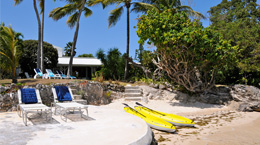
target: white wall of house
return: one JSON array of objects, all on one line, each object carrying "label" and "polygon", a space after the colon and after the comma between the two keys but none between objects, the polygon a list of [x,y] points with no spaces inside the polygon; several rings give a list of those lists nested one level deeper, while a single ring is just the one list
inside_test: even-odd
[{"label": "white wall of house", "polygon": [[[78,57],[74,57],[73,60],[73,65],[72,70],[73,68],[78,69],[82,69],[82,71],[86,71],[86,76],[79,75],[82,77],[80,78],[88,79],[92,79],[88,76],[92,76],[92,75],[96,70],[96,68],[100,67],[102,64],[101,60],[100,60],[96,58]],[[58,68],[66,74],[67,74],[67,70],[69,63],[70,57],[66,57],[62,56],[64,55],[63,49],[61,47],[53,46],[53,47],[57,49],[59,58],[58,59]],[[90,71],[87,69],[91,69]],[[92,74],[89,74],[90,73]]]}]

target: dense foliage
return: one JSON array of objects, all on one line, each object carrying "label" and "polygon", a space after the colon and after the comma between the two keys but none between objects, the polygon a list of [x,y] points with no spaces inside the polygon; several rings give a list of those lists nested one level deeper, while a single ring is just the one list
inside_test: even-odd
[{"label": "dense foliage", "polygon": [[139,43],[144,43],[147,39],[149,44],[153,43],[157,48],[156,52],[159,59],[157,66],[167,72],[168,76],[175,82],[183,86],[188,90],[192,92],[200,92],[210,88],[214,85],[217,73],[234,61],[235,51],[236,47],[231,47],[228,41],[222,39],[220,35],[207,28],[204,29],[198,21],[192,22],[185,13],[176,13],[170,9],[166,9],[160,13],[153,9],[146,14],[148,15],[142,15],[138,24],[137,25],[138,29],[137,33],[140,38]]},{"label": "dense foliage", "polygon": [[101,68],[100,72],[103,73],[103,77],[107,80],[111,79],[116,80],[122,80],[124,75],[124,61],[125,61],[123,56],[120,51],[116,48],[112,48],[114,49],[109,49],[108,53],[106,55],[102,49],[99,49],[96,55],[97,57],[97,58],[101,59],[101,60],[103,64],[102,68]]},{"label": "dense foliage", "polygon": [[[34,75],[35,73],[33,69],[37,67],[37,53],[38,41],[34,40],[25,40],[24,43],[24,51],[22,55],[21,56],[20,63],[22,71],[23,72],[27,72],[31,75]],[[44,64],[45,68],[53,68],[57,67],[58,59],[58,54],[57,50],[53,47],[53,45],[46,42],[44,42],[43,47],[45,53],[44,54]],[[43,70],[42,70],[43,72],[45,71]]]},{"label": "dense foliage", "polygon": [[209,12],[210,16],[211,24],[210,28],[223,35],[224,39],[231,41],[232,46],[239,46],[237,58],[238,58],[238,63],[234,63],[235,67],[233,70],[231,66],[227,71],[224,71],[222,77],[218,80],[220,84],[221,83],[231,84],[234,83],[243,83],[245,82],[251,85],[260,86],[260,8],[256,1],[256,0],[224,0],[219,4],[211,8]]},{"label": "dense foliage", "polygon": [[82,55],[78,55],[78,57],[85,57],[94,58],[93,54],[80,54]]}]

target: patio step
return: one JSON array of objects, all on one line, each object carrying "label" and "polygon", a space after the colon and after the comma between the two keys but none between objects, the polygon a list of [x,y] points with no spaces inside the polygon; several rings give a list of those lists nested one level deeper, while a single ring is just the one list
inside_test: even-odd
[{"label": "patio step", "polygon": [[137,86],[126,86],[125,89],[125,100],[133,101],[142,100],[143,96],[142,98],[142,93],[140,88]]},{"label": "patio step", "polygon": [[125,97],[125,100],[132,101],[142,101],[143,97]]}]

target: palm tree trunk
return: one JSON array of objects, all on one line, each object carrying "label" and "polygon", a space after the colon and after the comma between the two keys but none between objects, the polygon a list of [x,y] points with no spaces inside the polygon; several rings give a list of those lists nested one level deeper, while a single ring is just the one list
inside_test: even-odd
[{"label": "palm tree trunk", "polygon": [[43,37],[44,23],[44,11],[45,7],[44,9],[45,5],[44,7],[45,0],[43,0],[43,6],[41,16],[42,14],[41,28],[41,48],[40,46],[41,52],[41,69],[43,72],[44,68],[44,60],[43,57],[44,59],[43,48]]},{"label": "palm tree trunk", "polygon": [[79,25],[80,17],[85,5],[86,1],[87,0],[82,0],[82,5],[80,10],[79,11],[79,15],[77,19],[76,27],[75,31],[72,45],[71,50],[71,54],[69,63],[69,67],[68,70],[67,75],[72,75],[72,65],[74,54],[74,50],[76,45],[78,34],[79,29]]},{"label": "palm tree trunk", "polygon": [[37,57],[37,68],[40,68],[41,65],[39,64],[41,63],[40,58],[41,53],[40,49],[41,45],[41,35],[42,37],[41,32],[41,23],[38,11],[36,4],[36,0],[33,0],[34,9],[35,11],[38,23],[38,42]]},{"label": "palm tree trunk", "polygon": [[17,83],[16,72],[16,67],[13,66],[12,69],[12,83]]},{"label": "palm tree trunk", "polygon": [[130,30],[129,32],[130,26],[130,20],[129,22],[130,17],[129,19],[130,14],[129,9],[131,7],[127,7],[127,41],[126,56],[127,58],[125,60],[125,69],[124,80],[128,79],[127,78],[128,72],[128,59],[127,59],[129,56],[129,50],[130,36]]}]

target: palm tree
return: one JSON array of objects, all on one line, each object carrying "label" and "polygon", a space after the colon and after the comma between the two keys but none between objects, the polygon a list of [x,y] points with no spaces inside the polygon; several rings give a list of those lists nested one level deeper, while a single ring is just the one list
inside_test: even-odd
[{"label": "palm tree", "polygon": [[1,64],[2,66],[3,69],[4,67],[7,71],[10,70],[11,70],[12,78],[12,83],[17,83],[16,73],[16,69],[19,64],[19,55],[20,57],[19,44],[20,38],[18,37],[22,36],[21,33],[18,33],[14,32],[11,26],[9,27],[1,26],[0,35],[0,56],[5,59],[1,59],[3,63]]},{"label": "palm tree", "polygon": [[[117,6],[115,9],[110,11],[110,15],[108,19],[109,24],[109,28],[117,23],[121,16],[123,12],[124,8],[125,7],[127,11],[127,40],[126,53],[126,57],[129,57],[129,52],[130,34],[130,20],[129,22],[130,14],[130,8],[132,5],[141,7],[146,7],[147,4],[142,2],[134,2],[131,0],[93,0],[89,2],[89,5],[92,6],[100,3],[103,5],[103,9],[108,6],[114,4],[118,5]],[[128,79],[127,78],[128,70],[128,59],[125,59],[125,67],[124,80]],[[134,6],[134,8],[132,10],[136,8]]]},{"label": "palm tree", "polygon": [[[43,60],[43,34],[44,22],[44,18],[45,0],[37,0],[41,3],[39,3],[41,11],[40,11],[42,18],[41,20],[39,14],[38,9],[36,4],[36,0],[33,0],[34,9],[35,11],[38,23],[38,42],[37,59],[37,68],[41,68],[42,71],[43,69],[43,63],[44,65]],[[24,0],[14,0],[15,2],[15,6],[21,3]]]},{"label": "palm tree", "polygon": [[49,13],[49,17],[51,17],[56,21],[62,18],[67,15],[71,15],[70,16],[66,22],[69,27],[72,28],[76,25],[76,27],[72,44],[71,50],[71,54],[69,64],[68,73],[66,74],[71,75],[72,73],[72,65],[74,53],[74,50],[76,45],[78,34],[79,29],[79,25],[80,17],[83,11],[84,11],[84,16],[86,17],[90,17],[88,16],[92,15],[92,11],[84,5],[86,5],[86,0],[66,0],[67,4],[63,7],[59,7],[54,9]]}]

